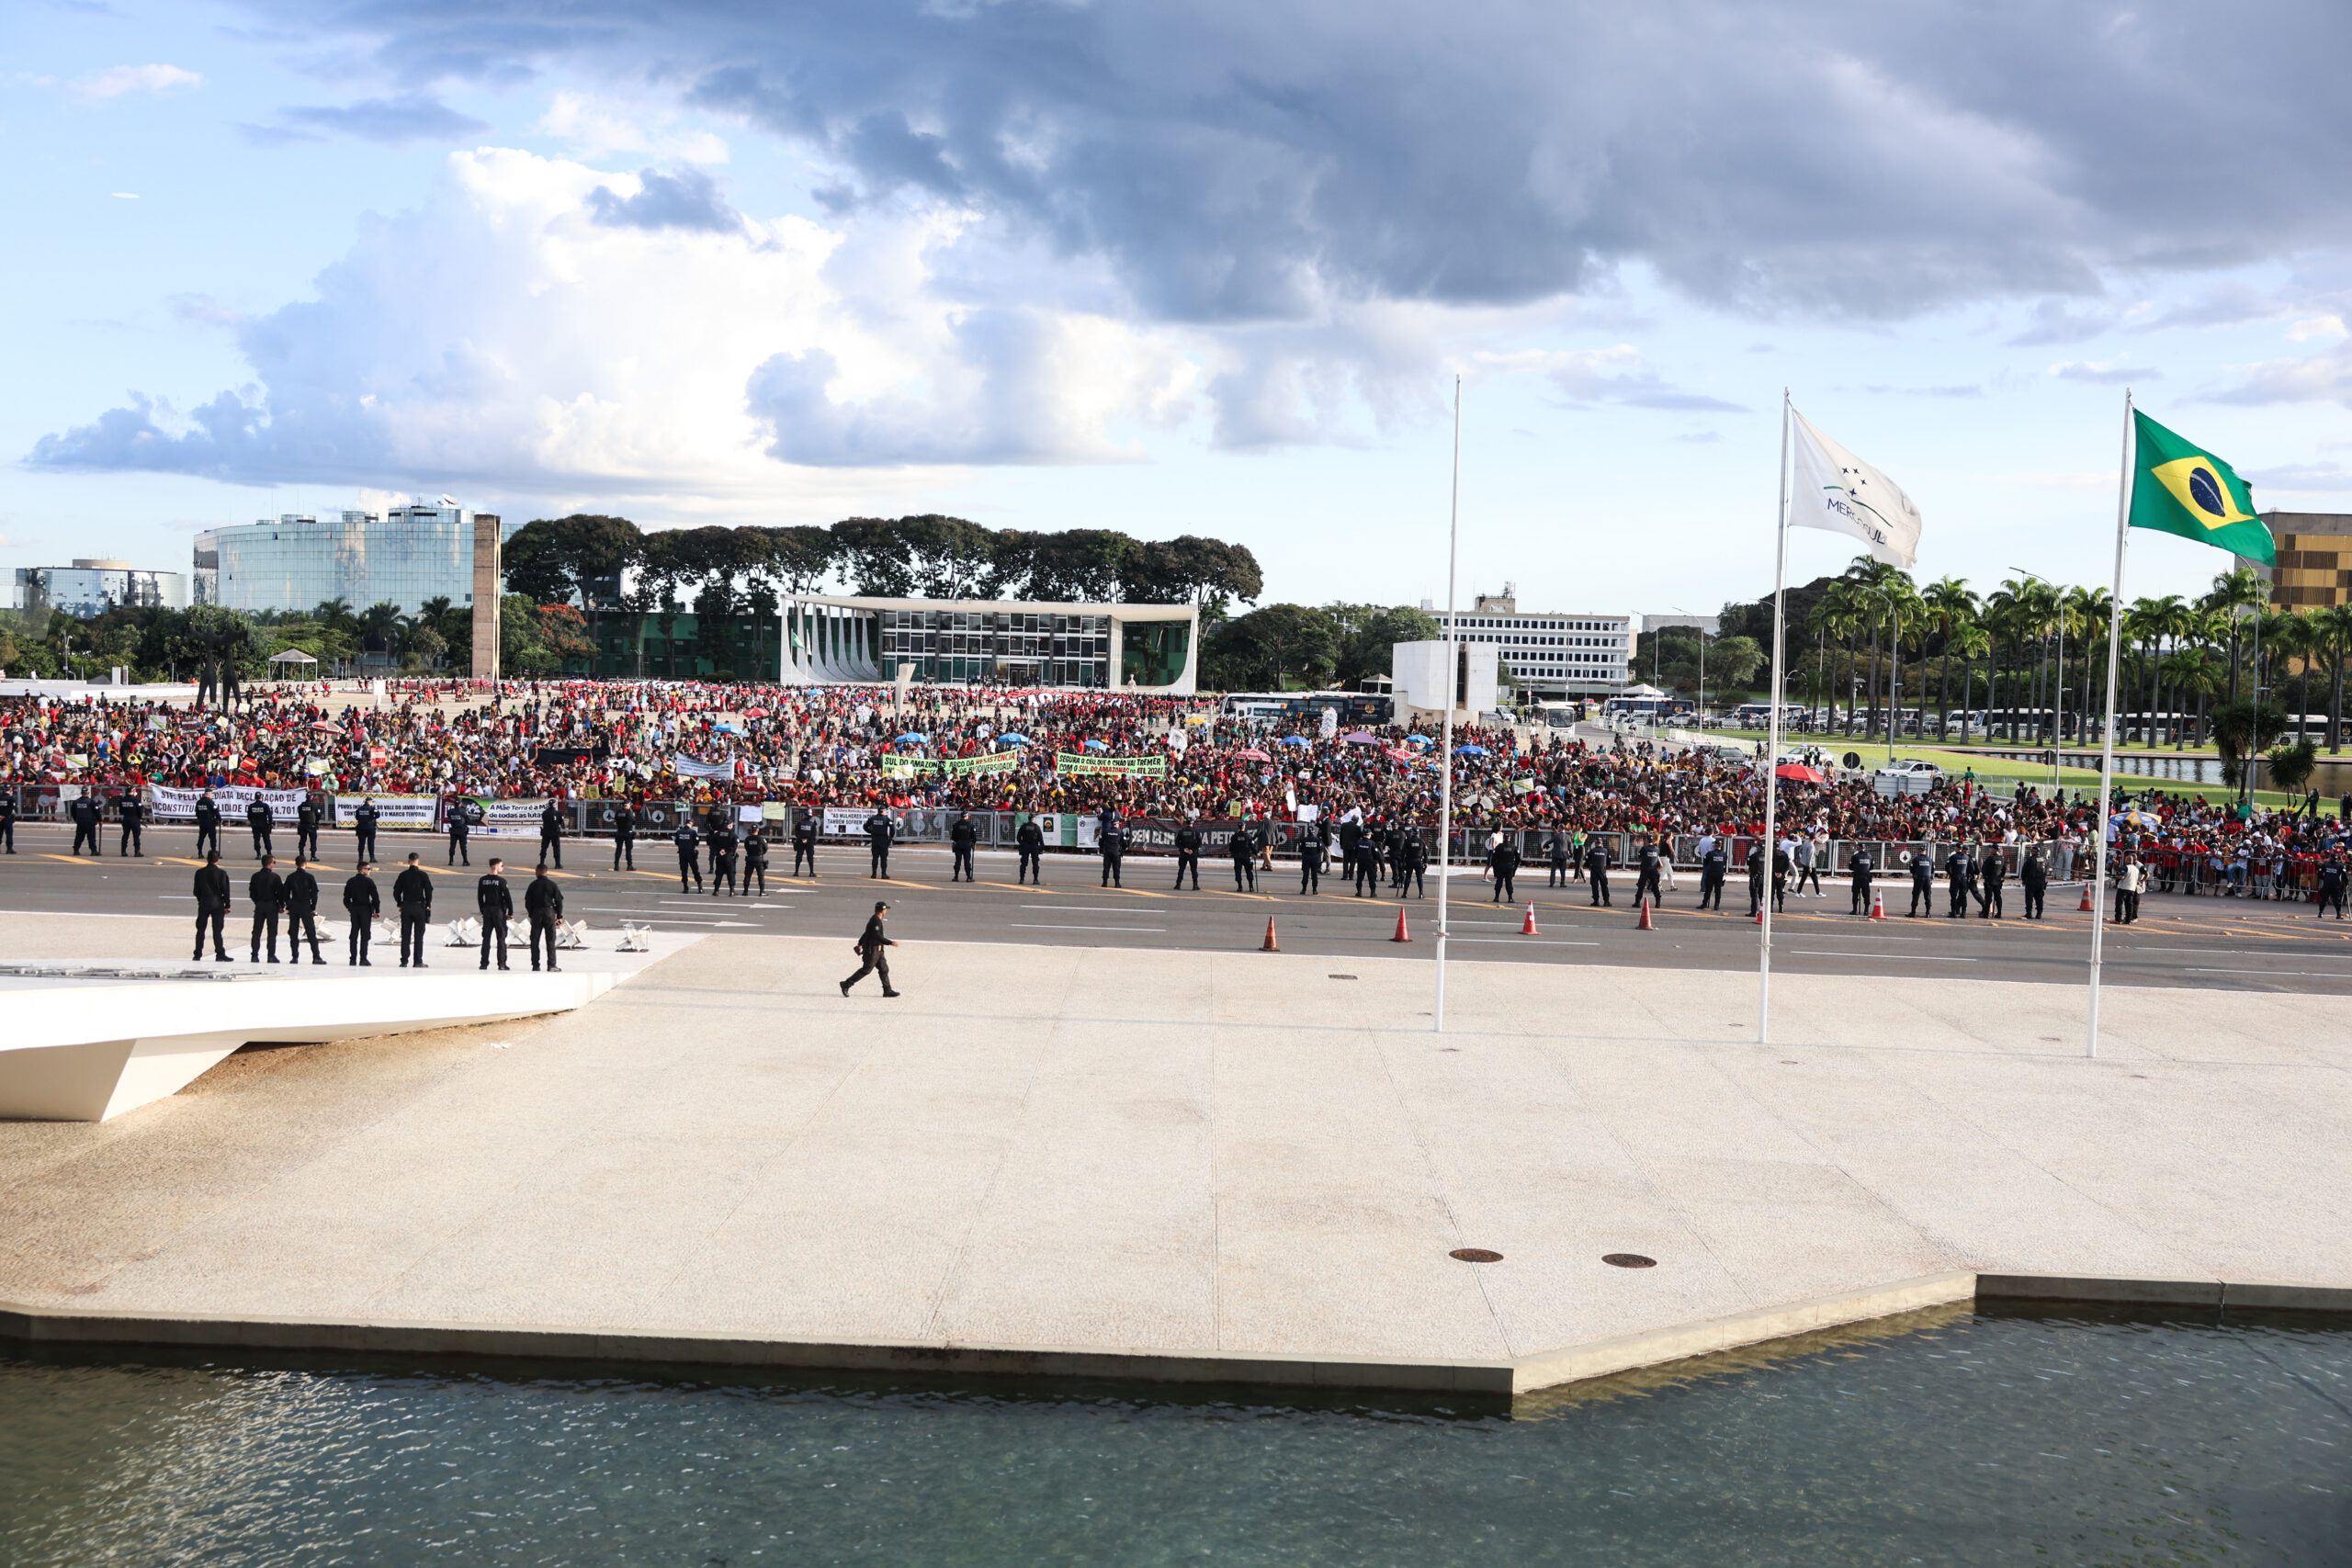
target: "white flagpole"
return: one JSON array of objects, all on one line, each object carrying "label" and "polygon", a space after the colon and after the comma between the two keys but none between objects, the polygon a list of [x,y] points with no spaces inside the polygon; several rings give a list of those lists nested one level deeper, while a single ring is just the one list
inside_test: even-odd
[{"label": "white flagpole", "polygon": [[1440,876],[1433,1031],[1441,1033],[1443,1028],[1448,928],[1450,869],[1453,717],[1460,649],[1456,608],[1456,574],[1458,560],[1459,484],[1462,379],[1457,373],[1454,389],[1454,416],[1444,674],[1441,748],[1442,778],[1438,853]]},{"label": "white flagpole", "polygon": [[1769,1043],[1769,1020],[1773,875],[1776,852],[1777,759],[1780,741],[1784,680],[1786,552],[1789,513],[1788,482],[1790,455],[1790,395],[1784,387],[1782,439],[1779,485],[1777,493],[1776,560],[1770,702],[1765,761],[1767,786],[1763,847],[1758,1038],[1759,1045]]},{"label": "white flagpole", "polygon": [[2119,504],[2106,682],[2106,707],[2099,787],[2095,817],[2097,852],[2092,902],[2094,917],[2088,975],[2086,1056],[2097,1057],[2098,1041],[2100,988],[2109,862],[2109,811],[2114,761],[2114,738],[2122,592],[2132,480],[2132,459],[2133,448],[2132,397],[2127,387],[2119,484]]}]

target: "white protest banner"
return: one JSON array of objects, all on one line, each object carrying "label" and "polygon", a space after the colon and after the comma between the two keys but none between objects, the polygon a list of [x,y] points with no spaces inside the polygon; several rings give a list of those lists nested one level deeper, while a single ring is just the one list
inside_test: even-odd
[{"label": "white protest banner", "polygon": [[735,766],[730,759],[707,762],[697,761],[682,753],[675,753],[672,761],[672,769],[678,776],[717,781],[731,780],[735,773]]},{"label": "white protest banner", "polygon": [[[232,825],[243,823],[250,802],[259,797],[268,808],[274,824],[292,824],[298,808],[309,793],[301,790],[262,790],[252,786],[224,785],[210,792],[224,821]],[[150,784],[149,795],[154,817],[160,821],[193,821],[196,803],[206,791]]]}]

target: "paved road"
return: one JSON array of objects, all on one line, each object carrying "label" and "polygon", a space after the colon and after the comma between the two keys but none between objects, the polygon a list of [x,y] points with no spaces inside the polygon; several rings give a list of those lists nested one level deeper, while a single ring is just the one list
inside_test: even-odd
[{"label": "paved road", "polygon": [[[637,871],[610,872],[610,844],[575,840],[563,874],[569,914],[607,930],[628,919],[666,930],[841,936],[845,948],[877,896],[892,901],[892,931],[901,940],[1207,950],[1256,948],[1271,917],[1285,953],[1428,959],[1434,952],[1436,897],[1404,901],[1413,942],[1392,943],[1398,902],[1353,898],[1334,876],[1319,897],[1298,897],[1295,868],[1261,873],[1257,895],[1234,893],[1227,863],[1209,863],[1199,891],[1170,892],[1171,861],[1131,856],[1124,890],[1099,886],[1100,862],[1070,855],[1048,857],[1045,887],[1015,886],[1012,856],[982,852],[977,884],[949,886],[946,851],[906,846],[893,852],[889,881],[869,880],[863,851],[826,848],[816,881],[770,875],[766,896],[681,895],[667,841],[640,843]],[[1883,884],[1895,917],[1878,923],[1849,917],[1843,886],[1825,898],[1793,898],[1775,927],[1775,968],[1788,972],[2081,982],[2090,919],[2077,911],[2078,887],[2052,896],[2051,919],[2039,924],[2014,918],[2023,900],[2012,885],[2007,921],[1902,919],[1908,884]],[[1745,915],[1745,880],[1734,881],[1725,915],[1696,912],[1695,877],[1685,876],[1650,932],[1636,931],[1628,874],[1616,875],[1616,908],[1593,909],[1582,887],[1546,891],[1544,870],[1521,876],[1519,906],[1495,906],[1483,880],[1457,875],[1451,953],[1464,959],[1736,970],[1754,967],[1757,932]],[[2117,985],[2234,987],[2326,995],[2352,994],[2352,923],[2315,921],[2308,906],[2150,896],[2138,926],[2109,929],[2108,977]],[[17,857],[0,857],[0,910],[70,915],[190,913],[191,829],[151,830],[146,859],[103,859],[67,857],[68,829],[20,824]],[[435,907],[447,918],[470,911],[470,884],[497,846],[475,840],[473,870],[442,868],[442,840],[385,834],[380,847],[397,858],[415,848],[443,885]],[[349,836],[330,833],[325,840],[329,913],[350,863]],[[243,835],[231,835],[227,864],[239,892],[254,863]],[[1540,934],[1520,934],[1526,903],[1532,898]],[[526,878],[535,845],[514,849]]]}]

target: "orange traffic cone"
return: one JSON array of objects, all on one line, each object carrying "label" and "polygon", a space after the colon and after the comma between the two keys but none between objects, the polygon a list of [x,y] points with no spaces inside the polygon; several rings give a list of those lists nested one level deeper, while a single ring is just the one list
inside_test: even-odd
[{"label": "orange traffic cone", "polygon": [[1280,951],[1277,940],[1274,919],[1270,915],[1261,951],[1270,953],[1276,953]]},{"label": "orange traffic cone", "polygon": [[1641,899],[1639,916],[1635,929],[1641,931],[1654,931],[1655,927],[1652,918],[1650,899],[1645,896]]},{"label": "orange traffic cone", "polygon": [[1765,917],[1763,906],[1759,903],[1755,913],[1752,918],[1752,923],[1760,927],[1765,923]]},{"label": "orange traffic cone", "polygon": [[2086,913],[2095,912],[2091,883],[2086,879],[2084,883],[2078,911]]},{"label": "orange traffic cone", "polygon": [[1410,942],[1412,939],[1409,934],[1405,908],[1400,906],[1397,915],[1396,929],[1390,940],[1394,942]]},{"label": "orange traffic cone", "polygon": [[1886,917],[1884,908],[1884,897],[1883,891],[1873,888],[1871,904],[1867,918],[1875,920],[1883,920]]},{"label": "orange traffic cone", "polygon": [[1521,934],[1532,936],[1540,934],[1536,922],[1533,905],[1532,900],[1527,907]]}]

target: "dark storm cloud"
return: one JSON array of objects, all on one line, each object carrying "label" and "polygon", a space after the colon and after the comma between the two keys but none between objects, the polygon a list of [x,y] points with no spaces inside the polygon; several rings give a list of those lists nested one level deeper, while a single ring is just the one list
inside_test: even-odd
[{"label": "dark storm cloud", "polygon": [[451,78],[506,79],[551,64],[652,77],[829,154],[843,175],[830,202],[910,193],[983,208],[1075,252],[1109,257],[1148,314],[1189,321],[1302,318],[1329,295],[1510,304],[1577,289],[1598,268],[1643,260],[1695,297],[1758,310],[1884,318],[1978,297],[2092,293],[2103,266],[2216,267],[2345,237],[2352,202],[2346,102],[2330,77],[2352,42],[2352,10],[2336,4],[2251,0],[2218,28],[2211,6],[2161,0],[2127,9],[2017,0],[1887,6],[1875,0],[1430,6],[1215,0],[1189,6],[875,0],[854,6],[684,0],[650,10],[629,0],[366,0],[325,11],[290,0],[252,0],[275,19],[359,39],[419,88]]},{"label": "dark storm cloud", "polygon": [[681,229],[727,233],[741,231],[745,227],[742,216],[725,201],[713,176],[691,165],[668,174],[651,167],[641,171],[638,195],[620,197],[609,186],[597,186],[587,197],[593,221],[600,225],[650,230]]}]

